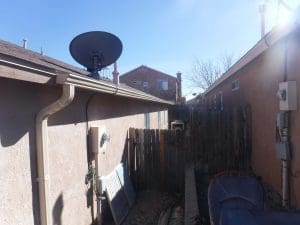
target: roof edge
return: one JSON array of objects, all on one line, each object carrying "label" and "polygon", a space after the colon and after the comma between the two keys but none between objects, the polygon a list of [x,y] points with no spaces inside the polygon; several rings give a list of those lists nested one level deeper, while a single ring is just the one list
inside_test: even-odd
[{"label": "roof edge", "polygon": [[94,79],[84,75],[75,74],[71,74],[64,71],[56,70],[49,71],[47,70],[35,68],[30,65],[25,65],[5,60],[0,58],[0,77],[17,80],[41,84],[56,84],[60,85],[65,84],[71,84],[76,87],[84,89],[101,93],[105,93],[113,95],[126,97],[148,101],[157,103],[170,105],[174,105],[175,103],[171,101],[167,101],[153,96],[134,89],[133,88],[129,89],[124,88],[117,85],[116,84]]},{"label": "roof edge", "polygon": [[127,97],[137,99],[153,102],[158,103],[170,105],[174,105],[175,103],[171,101],[164,100],[148,94],[142,92],[131,90],[126,89],[119,86],[115,84],[106,83],[100,80],[96,80],[92,78],[82,76],[73,74],[68,74],[62,73],[64,74],[58,74],[56,78],[56,83],[59,84],[71,84],[75,86],[76,87],[97,92],[111,94],[117,96]]},{"label": "roof edge", "polygon": [[294,24],[288,24],[287,26],[283,28],[279,27],[275,27],[274,29],[269,32],[262,38],[244,55],[235,63],[218,79],[202,94],[206,95],[219,85],[237,72],[243,68],[263,53],[270,47],[272,46],[298,28],[298,25]]},{"label": "roof edge", "polygon": [[121,75],[120,76],[120,77],[124,77],[137,70],[144,67],[144,68],[160,73],[164,75],[172,78],[177,79],[177,77],[166,73],[152,68],[144,65],[142,65],[140,66],[135,68]]}]

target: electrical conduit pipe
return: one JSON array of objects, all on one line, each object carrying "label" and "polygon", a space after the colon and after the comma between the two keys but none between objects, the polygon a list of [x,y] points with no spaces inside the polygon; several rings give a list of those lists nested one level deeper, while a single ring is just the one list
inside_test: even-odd
[{"label": "electrical conduit pipe", "polygon": [[52,220],[50,212],[49,198],[50,188],[49,172],[48,157],[48,118],[52,115],[64,108],[72,102],[74,98],[75,93],[75,89],[74,85],[69,84],[65,84],[63,87],[63,92],[60,98],[51,104],[44,108],[37,114],[36,119],[36,142],[37,158],[38,180],[39,197],[40,219],[40,225],[52,225]]},{"label": "electrical conduit pipe", "polygon": [[[289,184],[290,180],[289,173],[289,168],[291,159],[285,159],[287,160],[282,160],[282,206],[287,209],[291,208],[290,207],[290,188]],[[280,131],[281,133],[281,141],[286,142],[290,147],[289,132],[290,126],[289,128],[290,121],[289,123],[290,112],[285,110],[284,115],[284,128]],[[285,41],[284,52],[284,77],[283,81],[286,82],[288,81],[288,40]]]}]

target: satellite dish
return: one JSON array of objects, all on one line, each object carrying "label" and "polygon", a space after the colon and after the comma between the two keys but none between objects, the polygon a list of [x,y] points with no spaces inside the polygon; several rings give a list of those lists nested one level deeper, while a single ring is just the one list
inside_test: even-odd
[{"label": "satellite dish", "polygon": [[112,64],[120,57],[122,50],[122,43],[118,37],[110,33],[105,32],[101,31],[93,31],[89,32],[83,33],[75,37],[71,42],[69,48],[71,54],[74,59],[80,64],[87,68],[88,71],[91,72],[90,76],[94,78],[99,79],[100,77],[98,73],[101,69]]}]

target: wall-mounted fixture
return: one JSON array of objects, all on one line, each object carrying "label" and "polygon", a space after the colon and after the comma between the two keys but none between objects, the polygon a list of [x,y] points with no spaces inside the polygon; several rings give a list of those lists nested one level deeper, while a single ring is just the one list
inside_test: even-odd
[{"label": "wall-mounted fixture", "polygon": [[176,120],[172,122],[171,123],[171,129],[177,131],[183,131],[184,129],[184,122],[180,120]]},{"label": "wall-mounted fixture", "polygon": [[98,127],[91,127],[91,133],[92,141],[91,139],[92,145],[92,149],[93,153],[97,154],[98,153],[103,153],[104,155],[106,148],[107,142],[111,141],[110,140],[110,136],[107,131],[105,126],[100,126]]},{"label": "wall-mounted fixture", "polygon": [[105,143],[110,141],[110,134],[106,132],[104,132],[101,137],[100,146],[101,149],[104,145],[105,144],[107,144]]},{"label": "wall-mounted fixture", "polygon": [[290,152],[289,143],[287,142],[280,142],[276,143],[276,155],[278,159],[283,160],[291,160],[291,156]]},{"label": "wall-mounted fixture", "polygon": [[288,82],[283,82],[279,83],[279,88],[277,94],[277,95],[279,99],[279,104],[280,110],[284,111],[297,110],[297,90],[296,81],[286,81]]},{"label": "wall-mounted fixture", "polygon": [[279,112],[277,115],[276,125],[279,137],[279,138],[276,143],[276,154],[278,159],[283,160],[291,160],[291,156],[288,139],[288,118],[286,112]]},{"label": "wall-mounted fixture", "polygon": [[297,92],[296,81],[287,81],[279,83],[279,87],[277,95],[279,101],[279,105],[280,111],[277,115],[276,128],[277,126],[276,141],[276,150],[277,158],[281,159],[282,163],[282,206],[288,209],[290,206],[290,186],[289,182],[290,172],[290,161],[292,160],[292,156],[290,146],[290,130],[289,123],[290,111],[297,110]]}]

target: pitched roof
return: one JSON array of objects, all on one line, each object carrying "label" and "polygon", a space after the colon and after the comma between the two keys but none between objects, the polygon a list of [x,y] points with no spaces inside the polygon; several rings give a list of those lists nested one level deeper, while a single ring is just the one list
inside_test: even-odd
[{"label": "pitched roof", "polygon": [[171,79],[177,79],[177,78],[173,76],[160,71],[149,67],[144,65],[142,65],[138,67],[125,73],[120,76],[121,77],[125,77],[133,73],[134,72],[141,70],[144,70],[154,72],[159,74],[163,76],[167,76]]},{"label": "pitched roof", "polygon": [[289,24],[284,27],[276,27],[274,28],[258,41],[251,49],[234,64],[217,80],[202,94],[206,95],[219,85],[222,83],[241,69],[250,63],[256,58],[262,54],[270,47],[274,45],[279,41],[285,38],[294,31],[298,30],[299,29],[299,25],[294,23],[290,23],[292,24]]},{"label": "pitched roof", "polygon": [[21,80],[32,82],[46,84],[44,83],[63,84],[72,84],[79,88],[87,89],[88,90],[120,96],[166,104],[175,104],[172,102],[163,100],[130,87],[124,84],[117,85],[107,80],[96,80],[88,76],[89,72],[50,57],[42,55],[36,52],[29,50],[8,42],[0,40],[0,72],[3,66],[4,66],[6,73],[0,73],[0,77],[5,77],[5,78]]},{"label": "pitched roof", "polygon": [[55,59],[38,53],[21,47],[15,44],[13,44],[3,40],[0,40],[0,54],[3,56],[12,57],[26,61],[37,65],[46,67],[51,69],[58,70],[71,73],[75,73],[85,75],[89,74],[87,71]]}]

